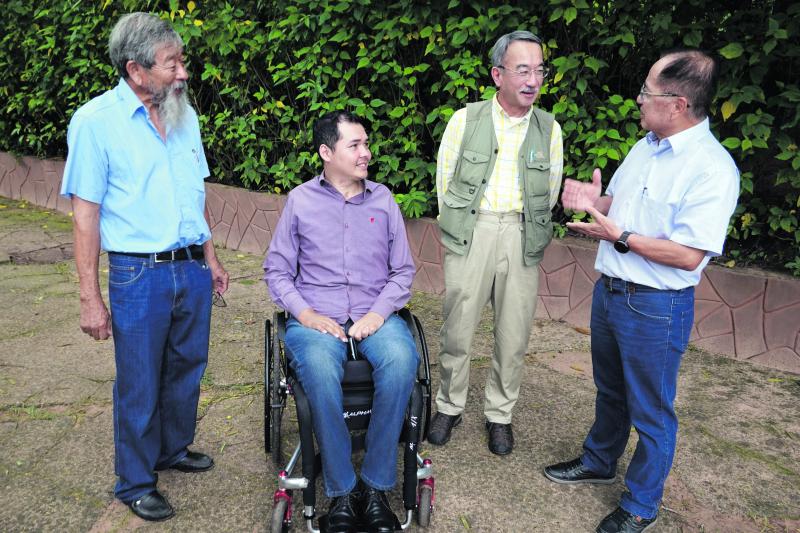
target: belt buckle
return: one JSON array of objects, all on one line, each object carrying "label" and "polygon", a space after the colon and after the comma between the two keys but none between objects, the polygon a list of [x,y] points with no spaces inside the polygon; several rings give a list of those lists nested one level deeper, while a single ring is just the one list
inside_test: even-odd
[{"label": "belt buckle", "polygon": [[[158,252],[153,254],[154,258],[154,263],[169,262],[174,261],[175,254],[175,250],[171,250],[167,252]],[[159,254],[163,254],[165,253],[169,253],[171,257],[164,259],[159,259]]]}]

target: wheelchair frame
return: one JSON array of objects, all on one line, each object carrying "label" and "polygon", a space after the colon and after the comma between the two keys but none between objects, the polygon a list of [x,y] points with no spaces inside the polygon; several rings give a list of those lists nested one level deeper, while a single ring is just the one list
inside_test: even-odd
[{"label": "wheelchair frame", "polygon": [[[265,382],[264,429],[265,451],[270,455],[278,473],[278,489],[274,492],[271,532],[288,532],[292,524],[292,494],[294,490],[302,490],[304,507],[303,515],[309,532],[317,533],[321,530],[314,527],[316,497],[315,480],[321,472],[321,455],[315,451],[310,406],[301,386],[290,373],[283,343],[287,312],[275,311],[272,322],[265,320],[265,345],[264,378]],[[418,452],[419,443],[426,438],[431,414],[431,386],[429,357],[424,334],[419,320],[406,307],[398,312],[412,334],[420,359],[417,372],[417,380],[413,388],[399,444],[403,442],[403,501],[406,512],[405,520],[399,525],[402,531],[411,525],[414,511],[417,511],[417,522],[422,528],[429,525],[435,502],[432,461],[421,457]],[[294,396],[300,439],[287,464],[283,465],[281,434],[281,422],[289,394]],[[364,448],[364,433],[352,437],[354,451]],[[355,343],[350,339],[349,360],[357,359]],[[301,464],[302,476],[291,476],[299,460]],[[302,425],[299,420],[308,420]],[[309,449],[313,453],[302,453]]]}]

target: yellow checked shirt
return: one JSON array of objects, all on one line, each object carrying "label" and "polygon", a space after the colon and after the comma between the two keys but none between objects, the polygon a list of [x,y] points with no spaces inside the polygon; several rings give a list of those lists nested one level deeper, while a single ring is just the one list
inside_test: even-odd
[{"label": "yellow checked shirt", "polygon": [[[492,100],[492,116],[495,134],[498,142],[498,153],[495,165],[479,208],[495,212],[523,211],[523,207],[518,165],[520,148],[526,136],[532,109],[523,117],[511,117],[502,109],[495,94]],[[448,184],[455,171],[463,138],[467,114],[466,108],[462,108],[453,114],[446,127],[438,152],[436,178],[437,193],[440,211],[442,199]],[[554,120],[550,145],[550,209],[555,205],[561,185],[563,166],[563,146],[561,126]]]}]

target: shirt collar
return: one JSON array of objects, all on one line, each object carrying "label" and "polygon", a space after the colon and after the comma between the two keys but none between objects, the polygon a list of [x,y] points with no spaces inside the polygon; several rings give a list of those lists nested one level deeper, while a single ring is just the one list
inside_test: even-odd
[{"label": "shirt collar", "polygon": [[696,143],[697,140],[708,134],[710,130],[709,120],[707,116],[703,121],[693,126],[664,139],[659,140],[653,131],[647,133],[646,138],[649,145],[658,152],[662,149],[671,148],[672,152],[677,154]]},{"label": "shirt collar", "polygon": [[[365,187],[365,191],[372,193],[377,185],[378,184],[369,180],[365,179],[364,182]],[[317,183],[322,187],[329,181],[325,179],[324,170],[322,173],[314,178]]]},{"label": "shirt collar", "polygon": [[492,106],[493,112],[501,116],[505,117],[506,120],[513,121],[519,121],[519,123],[523,123],[529,121],[532,113],[533,106],[531,106],[526,114],[522,117],[511,117],[503,108],[500,104],[497,98],[496,92],[492,99]]},{"label": "shirt collar", "polygon": [[129,116],[133,116],[139,109],[144,109],[144,104],[134,92],[125,79],[121,78],[116,90],[118,98],[122,101]]}]

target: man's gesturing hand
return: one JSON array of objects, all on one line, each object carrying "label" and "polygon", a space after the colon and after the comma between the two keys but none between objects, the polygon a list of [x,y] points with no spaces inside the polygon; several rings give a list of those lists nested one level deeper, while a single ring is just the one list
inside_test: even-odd
[{"label": "man's gesturing hand", "polygon": [[578,212],[585,212],[591,207],[595,207],[595,202],[600,198],[602,190],[601,175],[600,169],[596,168],[593,173],[592,182],[588,183],[575,180],[569,178],[565,180],[564,189],[561,199],[563,208]]}]

